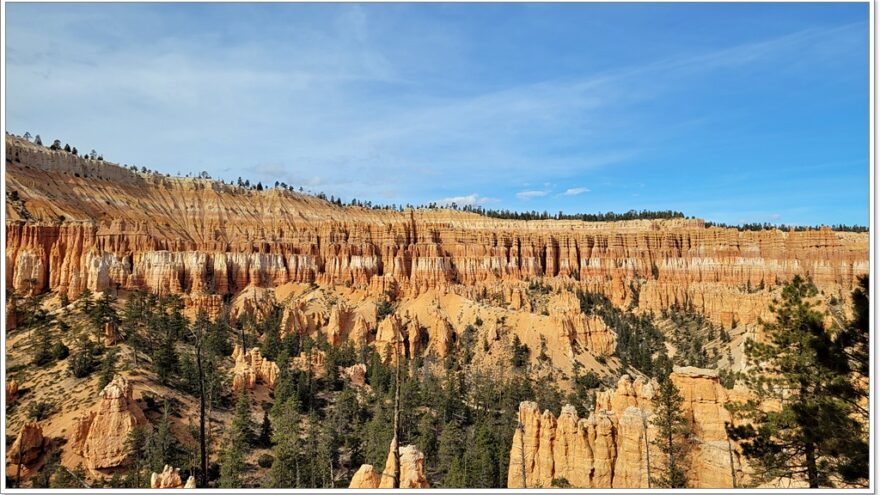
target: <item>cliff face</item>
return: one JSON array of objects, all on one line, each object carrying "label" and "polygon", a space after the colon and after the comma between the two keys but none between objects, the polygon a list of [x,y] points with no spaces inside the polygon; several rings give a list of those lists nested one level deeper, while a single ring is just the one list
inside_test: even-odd
[{"label": "cliff face", "polygon": [[[652,443],[656,436],[656,430],[652,423],[652,400],[656,384],[624,375],[620,380],[616,389],[597,394],[595,410],[586,418],[578,418],[576,409],[565,405],[557,419],[550,411],[540,412],[534,402],[522,402],[518,416],[522,427],[517,429],[512,443],[507,487],[523,488],[523,478],[528,488],[547,487],[564,478],[574,487],[595,488],[644,488],[649,486],[648,474],[653,464],[655,472],[663,461],[663,456]],[[718,488],[733,487],[734,475],[741,485],[745,476],[737,447],[727,441],[724,424],[732,419],[723,405],[728,402],[728,391],[721,386],[716,371],[693,368],[676,368],[671,377],[684,398],[683,411],[691,423],[695,440],[688,457],[689,486],[693,488]]]},{"label": "cliff face", "polygon": [[[868,272],[868,234],[817,231],[784,233],[779,231],[739,232],[733,229],[704,228],[701,220],[638,221],[607,223],[564,221],[506,221],[446,210],[408,210],[403,212],[338,207],[309,196],[278,190],[255,192],[206,180],[170,178],[133,172],[123,168],[42,148],[7,136],[7,286],[20,291],[60,291],[74,297],[86,288],[95,291],[117,287],[192,294],[190,302],[211,309],[216,303],[208,295],[234,294],[249,286],[272,288],[291,281],[360,287],[379,295],[389,290],[411,297],[435,288],[463,293],[492,292],[504,287],[512,307],[531,309],[516,285],[536,277],[603,293],[618,305],[635,303],[640,310],[655,311],[674,306],[690,307],[727,326],[755,321],[765,311],[770,293],[747,291],[745,287],[771,286],[796,274],[809,275],[824,292],[845,299],[857,276]],[[612,343],[592,321],[561,321],[569,338],[602,353]]]}]

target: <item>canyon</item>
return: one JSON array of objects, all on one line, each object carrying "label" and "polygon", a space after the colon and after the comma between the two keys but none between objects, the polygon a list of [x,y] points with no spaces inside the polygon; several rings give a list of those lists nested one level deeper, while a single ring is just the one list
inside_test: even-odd
[{"label": "canyon", "polygon": [[[44,148],[12,136],[6,136],[6,288],[20,297],[40,295],[54,312],[62,300],[107,291],[124,297],[133,290],[181,296],[190,318],[202,311],[213,319],[228,308],[234,317],[246,315],[262,321],[280,307],[282,334],[320,336],[332,345],[372,346],[390,365],[401,359],[445,357],[469,342],[476,366],[506,365],[512,343],[527,345],[536,383],[544,379],[570,392],[576,373],[586,370],[617,386],[597,393],[586,419],[566,405],[557,416],[527,400],[514,412],[520,425],[511,440],[507,481],[508,487],[549,487],[563,479],[575,487],[627,488],[648,486],[651,459],[661,458],[651,445],[650,401],[657,383],[627,369],[616,354],[620,336],[602,317],[584,312],[579,293],[599,294],[620,310],[660,320],[667,311],[688,311],[732,335],[710,367],[739,372],[745,365],[742,350],[746,338],[760,338],[762,320],[773,318],[768,306],[795,274],[809,277],[821,292],[821,307],[845,308],[859,277],[869,272],[869,234],[822,229],[745,231],[707,226],[701,218],[589,222],[566,220],[505,220],[444,208],[387,209],[340,206],[311,195],[278,188],[257,191],[204,178],[169,177]],[[141,409],[146,391],[165,390],[146,377],[118,376],[95,399],[84,399],[88,412],[31,424],[18,409],[10,432],[20,436],[9,452],[21,452],[26,476],[47,448],[43,432],[67,439],[63,459],[71,469],[80,463],[96,476],[124,466],[126,434],[148,421]],[[690,455],[689,484],[694,487],[731,487],[748,480],[748,469],[737,445],[728,442],[723,424],[731,419],[724,405],[744,397],[744,390],[722,387],[718,370],[677,366],[670,377],[685,397],[685,412],[694,427],[696,445]],[[279,367],[256,347],[236,345],[224,368],[232,391],[246,390],[267,403],[278,378]],[[401,467],[408,487],[428,487],[424,456],[414,445],[402,448]],[[7,403],[25,401],[35,379],[19,358],[17,374],[5,383]],[[350,487],[386,488],[391,454],[382,473],[367,463],[353,474]],[[328,356],[311,352],[292,357],[292,368],[323,374]],[[156,487],[191,487],[172,466],[168,466],[150,482]],[[340,370],[357,389],[369,388],[367,366],[358,364]],[[124,345],[115,327],[105,327],[101,335],[107,347]],[[14,298],[6,308],[7,333],[15,328]],[[190,399],[180,406],[191,415],[196,408]],[[5,350],[20,353],[19,338]],[[14,472],[7,457],[7,475]]]}]

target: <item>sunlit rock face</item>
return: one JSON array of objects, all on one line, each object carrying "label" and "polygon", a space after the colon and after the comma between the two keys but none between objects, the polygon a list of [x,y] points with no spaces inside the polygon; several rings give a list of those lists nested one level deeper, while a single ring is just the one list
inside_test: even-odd
[{"label": "sunlit rock face", "polygon": [[[45,149],[7,135],[7,189],[16,192],[23,210],[7,199],[6,284],[18,291],[58,291],[74,297],[87,288],[94,292],[110,288],[139,288],[158,293],[187,293],[189,303],[216,313],[218,300],[211,297],[237,293],[248,287],[275,287],[289,282],[360,287],[375,295],[392,291],[409,298],[433,289],[463,292],[500,290],[515,310],[533,310],[520,284],[538,277],[605,294],[613,303],[656,312],[673,307],[689,307],[728,327],[765,316],[771,292],[756,287],[773,287],[797,274],[809,276],[822,291],[845,301],[858,275],[868,273],[868,235],[825,230],[800,232],[740,232],[734,229],[704,228],[701,220],[643,220],[622,222],[538,221],[498,220],[464,212],[425,209],[398,211],[339,207],[310,196],[274,189],[258,192],[206,180],[175,178],[133,172],[124,168]],[[572,314],[559,314],[557,322],[566,338],[604,355],[613,345],[613,339],[598,322]],[[443,324],[427,326],[441,335],[434,342],[437,353],[443,353]]]},{"label": "sunlit rock face", "polygon": [[[400,464],[400,479],[399,488],[430,488],[424,469],[424,455],[415,445],[408,445],[399,448]],[[394,454],[395,444],[392,440],[384,471],[380,473],[376,473],[372,465],[365,464],[360,467],[351,480],[349,488],[381,488],[386,489],[394,487],[394,473],[396,462]]]},{"label": "sunlit rock face", "polygon": [[91,470],[115,468],[125,464],[130,456],[126,442],[130,434],[135,427],[147,424],[147,421],[141,409],[134,400],[132,388],[126,378],[118,374],[101,392],[100,400],[94,409],[81,415],[75,426],[71,440],[74,451],[81,455],[85,460],[86,467]]},{"label": "sunlit rock face", "polygon": [[[652,462],[655,472],[663,461],[662,453],[652,444],[656,438],[651,401],[657,386],[654,381],[634,380],[624,374],[615,389],[598,393],[595,410],[586,418],[579,418],[574,407],[565,406],[557,419],[550,411],[540,412],[535,402],[521,402],[518,418],[522,427],[516,430],[512,443],[507,487],[522,488],[524,479],[528,488],[549,487],[563,479],[575,487],[592,488],[647,488]],[[716,371],[688,367],[675,369],[670,377],[684,398],[683,411],[693,427],[694,441],[688,460],[689,487],[713,488],[734,487],[733,475],[741,482],[746,475],[737,447],[728,442],[723,423],[730,421],[730,413],[723,407],[729,400],[728,391],[721,386]]]}]

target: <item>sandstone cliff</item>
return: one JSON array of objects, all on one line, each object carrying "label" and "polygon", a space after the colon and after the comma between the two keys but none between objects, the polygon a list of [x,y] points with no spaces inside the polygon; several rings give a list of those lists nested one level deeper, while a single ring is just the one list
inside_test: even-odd
[{"label": "sandstone cliff", "polygon": [[[784,232],[779,231],[739,232],[733,229],[704,228],[701,220],[636,221],[607,223],[568,221],[513,221],[493,219],[463,212],[425,209],[398,211],[339,207],[310,196],[279,190],[256,192],[208,180],[175,178],[135,172],[102,162],[53,151],[7,136],[7,187],[19,200],[7,199],[7,288],[60,291],[74,297],[86,287],[96,292],[109,287],[142,288],[159,293],[178,292],[191,293],[190,302],[211,309],[216,301],[200,297],[236,293],[248,287],[275,287],[290,282],[361,287],[376,295],[391,291],[412,296],[433,288],[467,287],[485,292],[501,291],[513,307],[531,311],[531,303],[517,284],[540,276],[605,294],[618,305],[637,302],[639,310],[656,312],[674,306],[692,308],[725,325],[754,322],[764,312],[770,297],[769,291],[746,291],[746,287],[771,287],[798,274],[809,275],[824,292],[845,300],[857,276],[868,272],[868,235],[830,231]],[[595,347],[600,354],[611,342],[589,321],[560,319],[567,337]]]},{"label": "sandstone cliff", "polygon": [[[643,488],[649,486],[648,474],[652,463],[662,463],[662,456],[652,444],[656,434],[653,426],[651,401],[655,387],[654,383],[622,376],[616,389],[597,394],[595,410],[586,418],[578,418],[575,408],[564,406],[558,418],[548,411],[541,413],[534,402],[522,402],[518,418],[522,427],[516,430],[512,443],[508,476],[508,487],[523,487],[523,477],[528,488],[549,487],[565,478],[573,487],[596,488]],[[745,476],[737,447],[727,441],[724,425],[731,417],[723,405],[728,402],[728,392],[720,385],[716,371],[693,368],[676,368],[671,377],[685,399],[683,410],[692,424],[695,440],[689,456],[689,486],[696,488],[725,488],[733,486],[735,475],[741,486]]]}]

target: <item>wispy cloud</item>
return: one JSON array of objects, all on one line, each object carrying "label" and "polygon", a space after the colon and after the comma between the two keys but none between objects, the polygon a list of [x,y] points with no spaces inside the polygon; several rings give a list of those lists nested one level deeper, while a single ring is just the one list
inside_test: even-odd
[{"label": "wispy cloud", "polygon": [[518,199],[523,200],[528,200],[534,198],[543,197],[548,195],[548,191],[534,190],[529,190],[527,191],[520,191],[515,194]]},{"label": "wispy cloud", "polygon": [[[279,180],[347,198],[374,199],[379,194],[402,202],[423,203],[442,195],[471,191],[482,192],[441,199],[458,204],[486,204],[497,196],[541,203],[591,192],[581,185],[561,191],[561,184],[603,184],[600,174],[619,169],[642,175],[703,145],[709,162],[742,145],[744,131],[730,126],[730,114],[742,111],[745,121],[768,122],[766,114],[752,120],[740,101],[724,106],[730,94],[761,89],[778,74],[803,71],[782,86],[816,77],[848,77],[857,71],[826,70],[827,63],[851,55],[864,41],[867,24],[821,20],[806,24],[764,22],[769,28],[703,43],[708,34],[687,28],[684,37],[655,26],[651,31],[669,44],[631,56],[629,46],[604,49],[595,57],[564,51],[557,30],[576,8],[584,15],[591,7],[541,7],[542,24],[554,25],[554,31],[528,33],[528,47],[507,43],[512,30],[532,29],[525,7],[511,8],[507,26],[486,34],[488,7],[468,6],[472,15],[437,21],[431,6],[361,5],[139,5],[9,4],[7,11],[7,123],[13,133],[28,131],[100,151],[107,158],[170,172],[208,170],[214,177]],[[592,33],[573,22],[578,40],[614,47],[613,39],[626,29]],[[710,93],[711,107],[692,98],[699,91]],[[529,55],[534,64],[508,62]],[[604,186],[589,196],[592,201],[609,188]],[[726,84],[707,82],[712,76]]]},{"label": "wispy cloud", "polygon": [[498,202],[499,199],[480,196],[479,194],[473,193],[472,195],[449,197],[438,200],[436,203],[441,206],[449,206],[454,204],[460,206],[473,206]]},{"label": "wispy cloud", "polygon": [[562,196],[576,196],[590,191],[590,189],[585,187],[576,187],[574,188],[570,188],[561,193]]}]

